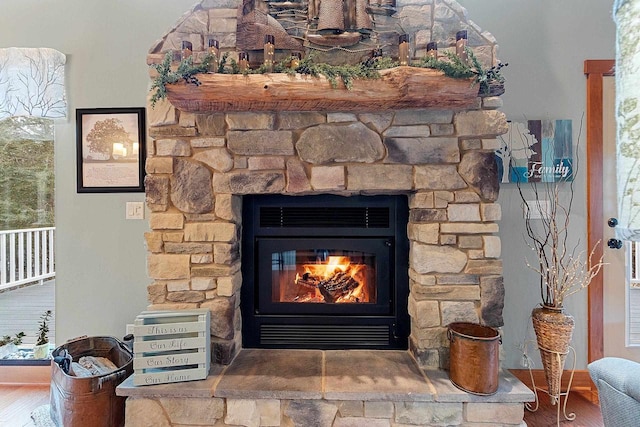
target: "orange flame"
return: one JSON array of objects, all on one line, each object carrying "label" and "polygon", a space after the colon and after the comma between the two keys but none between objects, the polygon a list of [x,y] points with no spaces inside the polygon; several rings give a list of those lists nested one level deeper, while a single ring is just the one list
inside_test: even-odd
[{"label": "orange flame", "polygon": [[[303,274],[309,274],[320,279],[325,280],[330,278],[338,272],[347,272],[352,278],[358,282],[358,286],[347,294],[337,299],[336,302],[350,302],[361,301],[364,293],[364,285],[366,280],[361,272],[366,266],[362,264],[352,264],[350,258],[346,256],[329,256],[325,264],[303,264]],[[299,274],[296,274],[295,283],[298,283],[301,277]],[[316,297],[321,298],[320,292],[316,289]]]},{"label": "orange flame", "polygon": [[310,273],[316,276],[326,279],[332,276],[338,270],[343,271],[341,272],[347,271],[351,263],[348,257],[340,256],[329,256],[325,264],[305,264],[304,266],[305,272]]}]

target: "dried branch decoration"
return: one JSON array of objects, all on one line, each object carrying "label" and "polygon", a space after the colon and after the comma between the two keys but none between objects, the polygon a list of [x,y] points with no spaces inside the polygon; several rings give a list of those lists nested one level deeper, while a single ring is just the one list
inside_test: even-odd
[{"label": "dried branch decoration", "polygon": [[[549,307],[562,308],[566,298],[586,288],[600,272],[604,264],[602,255],[598,260],[596,254],[601,242],[596,243],[589,254],[585,250],[579,251],[580,242],[579,238],[573,247],[569,241],[569,228],[574,199],[575,190],[573,180],[550,182],[528,182],[533,199],[527,197],[524,183],[518,178],[517,187],[523,205],[526,234],[528,247],[535,253],[536,263],[530,263],[528,259],[525,264],[540,276],[540,292],[542,304]],[[533,219],[533,212],[544,212],[540,219]],[[578,160],[576,156],[572,174],[576,173]],[[577,145],[579,145],[582,126],[581,122]]]}]

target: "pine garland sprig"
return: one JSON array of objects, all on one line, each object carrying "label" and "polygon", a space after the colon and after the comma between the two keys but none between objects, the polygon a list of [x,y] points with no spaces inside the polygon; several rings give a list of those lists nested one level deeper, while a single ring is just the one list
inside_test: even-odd
[{"label": "pine garland sprig", "polygon": [[[275,64],[272,73],[286,73],[290,75],[297,73],[310,75],[315,77],[324,76],[330,83],[333,88],[337,88],[340,80],[348,90],[352,88],[354,79],[375,79],[380,77],[379,70],[395,67],[399,64],[388,57],[370,58],[358,64],[352,65],[332,65],[325,63],[315,63],[313,53],[303,59],[295,69],[290,66],[291,56]],[[468,79],[473,78],[473,84],[480,84],[480,93],[488,93],[490,82],[504,83],[505,79],[500,70],[509,64],[501,63],[485,70],[471,49],[466,48],[469,61],[464,61],[454,53],[450,51],[444,51],[445,60],[430,57],[426,57],[412,63],[411,66],[441,70],[447,77]],[[173,52],[169,50],[160,64],[151,64],[157,73],[150,90],[154,92],[150,100],[153,108],[157,101],[167,98],[166,85],[176,83],[181,80],[198,87],[201,83],[195,75],[208,72],[213,56],[207,53],[200,64],[194,64],[191,56],[181,61],[175,71],[171,69]],[[229,56],[228,51],[222,55],[218,65],[217,72],[221,74],[260,74],[269,72],[264,65],[254,70],[249,69],[241,71],[238,62]]]},{"label": "pine garland sprig", "polygon": [[210,67],[210,63],[213,57],[207,54],[203,59],[203,61],[199,64],[194,64],[192,56],[188,57],[181,61],[176,71],[180,79],[184,80],[187,83],[193,84],[197,86],[201,85],[200,81],[195,76],[195,74],[204,73],[208,72]]},{"label": "pine garland sprig", "polygon": [[480,84],[480,93],[488,93],[490,83],[505,83],[505,78],[501,73],[501,69],[509,64],[500,62],[496,65],[488,69],[484,68],[470,47],[465,48],[469,61],[464,61],[452,51],[445,51],[444,54],[447,60],[442,60],[431,57],[427,57],[423,58],[412,65],[420,67],[436,69],[442,71],[446,76],[454,78],[473,78],[473,84]]},{"label": "pine garland sprig", "polygon": [[229,52],[225,52],[220,59],[217,71],[219,73],[224,73],[226,69],[226,65],[228,60],[229,60]]},{"label": "pine garland sprig", "polygon": [[296,75],[296,68],[291,65],[293,60],[298,58],[293,55],[289,55],[291,56],[286,57],[275,63],[274,62],[273,69],[270,71],[264,63],[256,69],[248,70],[247,74],[251,74],[284,73],[291,75]]},{"label": "pine garland sprig", "polygon": [[155,69],[158,74],[153,81],[150,90],[155,91],[150,100],[153,108],[159,100],[165,99],[167,95],[166,89],[166,85],[175,83],[180,79],[177,75],[171,71],[171,65],[173,53],[169,50],[166,54],[163,60],[160,64],[151,64],[151,67]]},{"label": "pine garland sprig", "polygon": [[446,76],[454,78],[472,78],[475,74],[470,66],[455,54],[449,51],[445,51],[444,54],[448,60],[442,60],[432,57],[425,57],[418,61],[412,64],[414,66],[435,69],[443,72]]},{"label": "pine garland sprig", "polygon": [[155,91],[150,100],[153,108],[159,100],[165,99],[167,95],[166,84],[174,84],[181,80],[198,86],[201,84],[195,75],[201,73],[207,72],[213,59],[213,55],[207,54],[200,64],[194,64],[191,56],[182,60],[174,72],[171,67],[173,56],[173,51],[168,51],[160,64],[153,64],[150,66],[158,72],[152,83],[150,90]]},{"label": "pine garland sprig", "polygon": [[474,83],[480,84],[480,94],[488,94],[490,91],[490,85],[495,83],[500,84],[504,84],[505,79],[501,72],[502,68],[508,66],[508,63],[499,62],[495,65],[488,69],[485,69],[474,54],[471,49],[467,48],[469,58],[472,64],[472,70],[475,76]]},{"label": "pine garland sprig", "polygon": [[301,61],[299,66],[295,70],[297,73],[310,75],[315,77],[324,76],[330,83],[333,88],[337,88],[340,80],[349,91],[353,86],[353,81],[358,78],[365,79],[375,79],[380,77],[379,70],[387,68],[391,68],[397,65],[389,58],[382,58],[375,60],[368,60],[358,64],[352,65],[332,65],[325,63],[316,63],[312,54]]}]

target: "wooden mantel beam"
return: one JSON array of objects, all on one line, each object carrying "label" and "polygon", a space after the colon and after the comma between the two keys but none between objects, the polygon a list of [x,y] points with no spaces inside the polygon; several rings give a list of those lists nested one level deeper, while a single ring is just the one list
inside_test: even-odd
[{"label": "wooden mantel beam", "polygon": [[409,108],[447,109],[457,110],[466,109],[477,105],[478,87],[469,79],[456,79],[444,76],[442,72],[430,69],[403,66],[380,71],[380,79],[355,79],[352,88],[348,91],[341,82],[335,89],[326,78],[298,74],[290,75],[284,73],[239,75],[221,74],[201,74],[197,76],[202,85],[179,83],[167,86],[168,99],[178,109],[189,112],[242,111],[370,111]]}]

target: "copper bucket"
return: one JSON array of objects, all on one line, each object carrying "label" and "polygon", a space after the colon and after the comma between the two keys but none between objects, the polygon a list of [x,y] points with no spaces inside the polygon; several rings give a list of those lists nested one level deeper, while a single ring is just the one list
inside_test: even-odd
[{"label": "copper bucket", "polygon": [[127,346],[115,338],[106,336],[99,336],[76,339],[68,342],[54,350],[52,356],[58,356],[65,348],[73,357],[75,362],[82,356],[106,357],[119,368],[111,374],[86,377],[78,377],[70,375],[64,372],[57,363],[52,363],[50,402],[50,416],[56,425],[62,427],[123,427],[125,420],[125,403],[126,397],[116,396],[116,388],[122,381],[133,373],[133,355],[129,350]]},{"label": "copper bucket", "polygon": [[447,333],[450,344],[450,369],[449,374],[451,382],[457,387],[469,393],[480,395],[491,395],[497,391],[499,379],[499,347],[501,340],[499,333],[496,329],[478,324],[462,322],[458,322],[449,324]]}]

